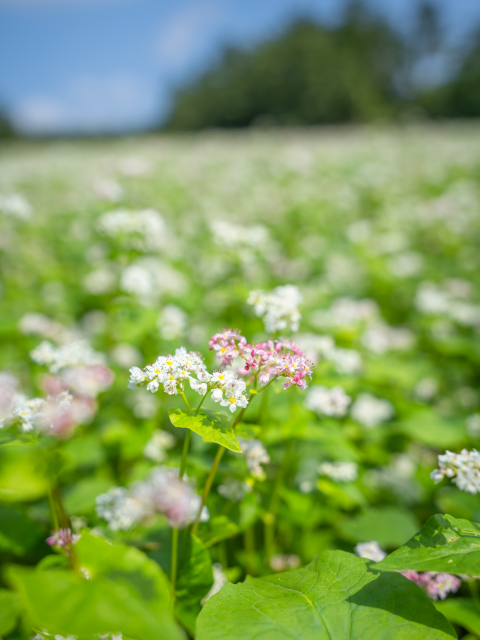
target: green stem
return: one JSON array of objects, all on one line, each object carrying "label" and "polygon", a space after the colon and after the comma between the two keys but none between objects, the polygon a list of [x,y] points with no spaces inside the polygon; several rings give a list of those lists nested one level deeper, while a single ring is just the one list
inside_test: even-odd
[{"label": "green stem", "polygon": [[472,580],[474,581],[468,581],[469,588],[474,602],[479,610],[480,610],[480,598],[478,589],[478,585],[476,580]]},{"label": "green stem", "polygon": [[287,460],[289,456],[291,446],[291,442],[288,442],[284,455],[277,474],[273,491],[271,498],[268,512],[264,516],[264,522],[265,544],[267,557],[270,558],[275,552],[275,530],[276,518],[280,502],[280,497],[279,493],[285,472]]},{"label": "green stem", "polygon": [[202,499],[198,514],[191,531],[192,535],[195,535],[198,530],[201,514],[204,507],[212,485],[218,466],[223,455],[225,451],[225,447],[221,446],[218,449],[218,450],[214,460],[205,484],[202,496]]},{"label": "green stem", "polygon": [[48,494],[50,509],[53,525],[54,530],[58,530],[60,528],[59,526],[59,522],[55,503],[53,495],[53,488],[51,484],[50,483]]},{"label": "green stem", "polygon": [[190,412],[191,410],[190,406],[184,392],[183,392],[180,394],[185,404],[188,411]]},{"label": "green stem", "polygon": [[205,394],[202,398],[198,406],[195,411],[199,411],[203,403],[207,396],[207,393],[205,393]]},{"label": "green stem", "polygon": [[246,529],[244,533],[244,544],[246,556],[246,564],[247,574],[251,576],[255,576],[256,572],[255,566],[256,566],[255,539],[255,526],[253,525]]}]

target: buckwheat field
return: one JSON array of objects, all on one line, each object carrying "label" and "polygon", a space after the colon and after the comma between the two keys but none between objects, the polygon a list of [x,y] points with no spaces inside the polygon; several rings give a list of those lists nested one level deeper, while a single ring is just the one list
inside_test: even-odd
[{"label": "buckwheat field", "polygon": [[480,438],[480,126],[446,125],[390,128],[259,131],[124,139],[4,144],[0,160],[0,636],[6,640],[48,639],[169,640],[440,640],[480,638],[480,453],[476,451]]}]

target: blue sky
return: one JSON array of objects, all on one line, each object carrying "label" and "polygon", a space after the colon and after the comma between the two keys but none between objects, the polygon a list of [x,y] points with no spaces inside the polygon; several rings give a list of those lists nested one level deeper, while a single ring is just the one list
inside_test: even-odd
[{"label": "blue sky", "polygon": [[[167,111],[172,89],[208,66],[225,44],[249,44],[280,31],[294,16],[308,15],[328,21],[337,20],[344,5],[343,0],[0,0],[0,104],[12,118],[17,126],[27,132],[40,133],[74,131],[121,130],[153,124]],[[445,26],[452,42],[462,42],[480,21],[480,0],[436,0],[443,13]],[[368,0],[371,4],[387,15],[395,24],[406,27],[413,16],[417,0]]]}]

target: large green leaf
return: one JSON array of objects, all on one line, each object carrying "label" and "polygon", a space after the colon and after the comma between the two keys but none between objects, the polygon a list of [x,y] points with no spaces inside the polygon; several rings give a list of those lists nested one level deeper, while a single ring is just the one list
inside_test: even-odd
[{"label": "large green leaf", "polygon": [[201,601],[213,585],[213,575],[210,555],[205,545],[196,537],[190,535],[187,531],[185,540],[181,546],[176,595],[176,613],[178,617],[191,634],[194,635],[196,618],[201,610]]},{"label": "large green leaf", "polygon": [[18,596],[15,592],[9,591],[4,589],[0,589],[0,637],[11,631],[15,626],[21,608]]},{"label": "large green leaf", "polygon": [[232,537],[238,534],[240,530],[239,526],[233,522],[225,514],[211,518],[209,521],[199,532],[199,537],[207,547],[211,546],[222,540]]},{"label": "large green leaf", "polygon": [[448,621],[441,615],[421,589],[398,573],[375,573],[369,567],[370,562],[341,551],[327,551],[305,568],[261,579],[248,578],[243,584],[228,584],[207,602],[198,618],[196,640],[245,640],[255,638],[265,640],[364,640],[371,639],[406,640],[450,640],[456,636]]},{"label": "large green leaf", "polygon": [[353,542],[375,540],[381,545],[388,547],[397,547],[405,542],[418,531],[419,526],[414,517],[409,511],[395,507],[384,507],[380,508],[368,508],[358,515],[341,521],[339,525],[339,530],[343,537]]},{"label": "large green leaf", "polygon": [[241,453],[242,451],[234,431],[227,417],[224,413],[207,410],[203,410],[199,412],[193,411],[189,412],[185,410],[177,409],[169,409],[169,416],[172,423],[175,427],[189,429],[203,437],[205,441],[217,443],[235,452]]},{"label": "large green leaf", "polygon": [[463,598],[451,598],[444,601],[440,601],[436,603],[436,608],[452,623],[460,625],[472,633],[478,633],[480,629],[480,609],[476,603],[471,599]]},{"label": "large green leaf", "polygon": [[172,618],[169,604],[170,596],[167,581],[160,567],[136,548],[113,544],[85,533],[74,548],[79,564],[91,577],[86,579],[71,571],[59,569],[41,570],[11,565],[6,572],[6,579],[19,593],[28,615],[37,626],[62,635],[76,635],[80,636],[118,632],[138,640],[179,640],[185,638]]},{"label": "large green leaf", "polygon": [[435,515],[429,519],[422,529],[401,547],[389,555],[381,562],[376,564],[376,568],[387,571],[396,570],[410,570],[446,572],[456,574],[460,573],[475,575],[480,573],[480,524],[473,523],[466,520],[456,519],[448,515]]}]

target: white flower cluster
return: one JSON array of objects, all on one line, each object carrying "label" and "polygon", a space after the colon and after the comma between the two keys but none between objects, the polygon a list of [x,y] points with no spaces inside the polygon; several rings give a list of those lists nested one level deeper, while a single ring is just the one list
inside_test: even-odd
[{"label": "white flower cluster", "polygon": [[393,327],[385,323],[378,323],[366,329],[362,336],[361,341],[362,345],[373,353],[380,355],[389,351],[405,351],[412,348],[416,339],[410,330],[400,327]]},{"label": "white flower cluster", "polygon": [[263,319],[265,326],[265,330],[270,333],[287,330],[298,331],[301,315],[297,307],[303,298],[295,285],[286,285],[276,287],[273,291],[269,292],[258,290],[251,291],[247,300],[248,304],[253,305],[255,314]]},{"label": "white flower cluster", "polygon": [[319,475],[325,475],[338,482],[350,482],[355,481],[358,477],[358,464],[351,462],[342,462],[338,461],[336,462],[326,462],[321,464],[318,468]]},{"label": "white flower cluster", "polygon": [[65,327],[64,325],[42,314],[33,312],[23,315],[18,324],[19,331],[25,335],[36,335],[48,340],[51,340],[58,344],[65,344],[79,339],[80,333],[78,330]]},{"label": "white flower cluster", "polygon": [[26,220],[30,219],[33,213],[32,207],[25,197],[20,194],[12,194],[10,195],[0,196],[0,211],[5,215],[22,220]]},{"label": "white flower cluster", "polygon": [[226,499],[236,502],[241,501],[246,495],[252,491],[252,486],[247,482],[234,478],[226,478],[218,487],[218,493]]},{"label": "white flower cluster", "polygon": [[[201,498],[186,479],[180,480],[176,469],[156,467],[145,480],[135,483],[129,490],[119,487],[112,488],[108,492],[97,497],[96,502],[96,511],[98,516],[107,521],[109,528],[114,531],[126,531],[149,518],[156,513],[164,514],[172,527],[183,528],[195,520],[201,505]],[[204,507],[201,520],[205,521],[208,517],[208,511]]]},{"label": "white flower cluster", "polygon": [[184,391],[184,386],[187,379],[192,390],[204,396],[211,389],[211,399],[215,402],[219,402],[221,406],[226,406],[233,413],[238,407],[245,408],[248,404],[248,400],[245,395],[246,383],[231,372],[222,370],[209,374],[201,356],[193,352],[189,352],[182,346],[176,350],[174,356],[160,356],[152,365],[148,365],[144,370],[134,366],[130,370],[129,388],[135,388],[139,386],[146,386],[147,390],[155,393],[162,385],[165,392],[170,395],[175,395]]},{"label": "white flower cluster", "polygon": [[127,241],[129,245],[140,250],[147,251],[160,249],[168,246],[169,238],[169,234],[167,226],[163,217],[159,212],[153,209],[133,210],[121,209],[117,209],[103,214],[98,221],[98,228],[100,232],[113,238],[121,237]]},{"label": "white flower cluster", "polygon": [[445,454],[438,456],[438,462],[439,468],[434,470],[430,475],[433,480],[437,483],[441,481],[445,477],[450,478],[457,486],[461,490],[472,494],[476,494],[480,492],[480,453],[474,449],[470,451],[463,449],[460,454],[453,453],[447,450]]},{"label": "white flower cluster", "polygon": [[478,438],[480,435],[480,413],[475,413],[468,416],[466,420],[466,426],[468,434],[473,438]]},{"label": "white flower cluster", "polygon": [[169,304],[164,307],[158,319],[157,326],[159,330],[161,337],[166,340],[174,340],[182,338],[185,334],[188,326],[188,317],[187,313],[177,306],[172,304]]},{"label": "white flower cluster", "polygon": [[355,553],[360,557],[369,559],[375,562],[379,562],[383,560],[387,555],[379,546],[378,542],[374,541],[359,543],[355,546]]},{"label": "white flower cluster", "polygon": [[157,463],[165,461],[168,456],[167,451],[175,446],[176,442],[176,438],[168,432],[160,430],[155,430],[144,448],[143,453],[145,457],[150,459]]},{"label": "white flower cluster", "polygon": [[394,409],[392,405],[389,401],[383,399],[379,399],[369,393],[360,393],[357,397],[351,408],[350,414],[353,420],[358,422],[365,427],[370,428],[376,427],[383,422],[387,421],[394,416]]},{"label": "white flower cluster", "polygon": [[463,326],[472,327],[476,327],[480,326],[480,305],[469,302],[465,299],[470,296],[471,286],[469,282],[455,279],[449,279],[440,284],[427,281],[421,283],[418,288],[416,293],[415,302],[416,307],[421,313],[432,316],[441,316],[446,317]]},{"label": "white flower cluster", "polygon": [[265,473],[263,469],[260,465],[263,464],[267,464],[270,462],[270,458],[263,444],[257,439],[248,439],[241,437],[237,437],[241,448],[246,457],[247,465],[250,472],[255,478],[263,479]]},{"label": "white flower cluster", "polygon": [[379,308],[377,303],[373,300],[369,299],[357,300],[347,297],[339,297],[333,301],[329,309],[314,311],[311,316],[311,321],[314,326],[320,328],[326,328],[345,327],[370,322],[377,319],[379,315]]},{"label": "white flower cluster", "polygon": [[269,560],[269,564],[272,569],[277,572],[281,572],[298,568],[301,563],[299,556],[292,554],[277,554],[272,556]]},{"label": "white flower cluster", "polygon": [[271,243],[270,235],[268,229],[262,225],[244,226],[236,224],[223,220],[215,220],[210,226],[214,242],[218,245],[230,249],[236,249],[240,248],[250,250],[253,248],[263,252],[268,248]]},{"label": "white flower cluster", "polygon": [[326,335],[302,334],[297,337],[295,341],[298,346],[304,351],[307,358],[315,364],[324,359],[333,363],[336,371],[341,374],[354,375],[360,373],[363,365],[361,355],[355,350],[337,347],[332,337]]},{"label": "white flower cluster", "polygon": [[137,260],[125,268],[121,274],[120,283],[120,288],[125,292],[136,296],[139,302],[147,306],[156,305],[162,294],[170,294],[176,297],[183,295],[188,290],[188,284],[186,278],[182,273],[166,263],[151,256],[147,256]]},{"label": "white flower cluster", "polygon": [[64,369],[81,365],[85,366],[102,365],[106,362],[104,355],[95,351],[86,341],[79,340],[67,344],[55,347],[50,341],[44,341],[30,353],[32,360],[38,364],[47,365],[50,372],[56,374]]},{"label": "white flower cluster", "polygon": [[346,393],[343,388],[336,386],[332,388],[317,385],[310,388],[305,402],[305,406],[319,415],[324,415],[332,417],[343,417],[346,415],[351,399]]}]

